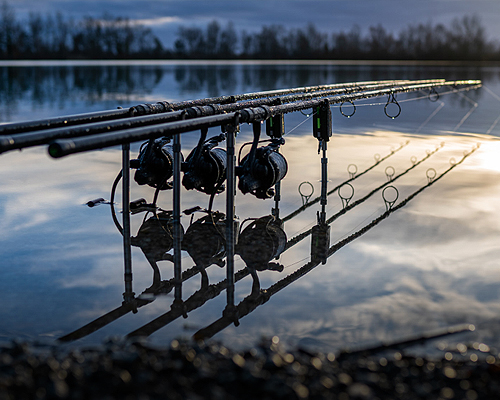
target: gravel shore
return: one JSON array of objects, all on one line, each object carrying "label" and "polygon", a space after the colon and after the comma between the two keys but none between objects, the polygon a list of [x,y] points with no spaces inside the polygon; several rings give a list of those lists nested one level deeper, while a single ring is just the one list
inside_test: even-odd
[{"label": "gravel shore", "polygon": [[246,351],[233,351],[216,342],[198,343],[174,340],[168,348],[155,347],[145,342],[126,343],[118,341],[111,341],[101,346],[73,349],[14,342],[0,348],[0,399],[230,399],[453,399],[498,399],[500,392],[500,361],[494,351],[484,344],[462,344],[443,351],[443,358],[433,359],[411,356],[396,350],[374,353],[314,353],[300,348],[285,351],[280,345],[278,337],[273,337]]}]

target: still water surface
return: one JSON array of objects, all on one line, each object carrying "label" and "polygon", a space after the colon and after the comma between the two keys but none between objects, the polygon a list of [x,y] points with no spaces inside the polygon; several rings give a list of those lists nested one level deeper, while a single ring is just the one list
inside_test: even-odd
[{"label": "still water surface", "polygon": [[[500,68],[301,65],[130,65],[0,66],[0,121],[10,122],[124,107],[161,100],[174,101],[307,85],[389,79],[482,79],[484,88],[461,94],[441,89],[439,101],[430,102],[426,92],[398,97],[403,113],[392,121],[384,113],[385,98],[359,102],[354,117],[346,118],[333,108],[334,136],[328,146],[329,189],[350,178],[348,167],[354,163],[359,173],[373,165],[378,157],[390,156],[367,174],[352,182],[355,201],[387,181],[387,166],[400,174],[439,147],[438,151],[393,183],[402,200],[427,183],[433,168],[438,175],[480,143],[480,149],[401,209],[329,258],[326,262],[277,292],[238,322],[215,333],[214,338],[234,347],[250,346],[264,336],[278,335],[284,343],[328,351],[350,346],[368,346],[382,341],[395,340],[463,323],[476,324],[476,331],[452,340],[481,341],[500,347],[500,212],[498,207],[500,196],[500,123]],[[84,203],[99,196],[109,200],[112,183],[121,168],[121,151],[117,147],[53,160],[42,147],[0,155],[0,336],[5,339],[18,338],[51,341],[69,333],[121,306],[124,290],[122,237],[112,222],[109,205],[88,208]],[[281,150],[290,167],[281,187],[280,216],[288,215],[303,204],[297,187],[306,180],[314,187],[313,198],[320,193],[321,160],[316,139],[311,135],[312,121],[304,114],[286,115],[286,143]],[[221,318],[227,300],[224,290],[220,295],[158,329],[150,337],[151,342],[164,345],[176,337],[189,337]],[[78,340],[77,344],[96,344],[111,336],[124,336],[170,310],[174,292],[158,296],[135,313],[128,313]],[[356,232],[387,209],[379,191],[331,224],[331,245]],[[268,288],[310,261],[310,240],[309,236],[272,261],[283,266],[283,270],[259,272],[260,289]],[[235,210],[240,222],[269,215],[275,202],[237,193]],[[133,247],[133,288],[137,295],[153,285],[153,270],[141,250]],[[283,229],[289,239],[314,226],[319,203],[286,222]],[[208,195],[183,189],[181,209],[208,206]],[[252,293],[252,278],[248,275],[235,284],[236,304]],[[182,284],[184,301],[201,288],[199,274]],[[210,285],[224,280],[226,270],[214,264],[206,269]],[[152,200],[153,189],[132,183],[131,197]],[[335,192],[328,199],[327,218],[342,210],[342,200]],[[182,151],[186,157],[198,140],[198,133],[182,135]],[[162,281],[173,277],[173,263],[159,261]],[[172,210],[171,192],[161,192],[158,206]],[[251,139],[251,126],[243,126],[236,147]],[[132,216],[132,231],[135,236],[144,220],[144,214]],[[196,213],[181,219],[184,230],[204,214]],[[213,208],[225,213],[225,194],[216,197]],[[183,271],[195,265],[188,252],[183,252]],[[246,266],[237,256],[236,271]],[[210,129],[209,136],[220,133],[218,129]],[[132,145],[133,158],[140,144]]]}]

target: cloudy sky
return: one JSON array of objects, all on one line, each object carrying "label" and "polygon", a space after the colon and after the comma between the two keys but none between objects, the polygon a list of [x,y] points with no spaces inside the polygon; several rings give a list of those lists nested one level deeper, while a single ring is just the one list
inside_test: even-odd
[{"label": "cloudy sky", "polygon": [[290,27],[303,27],[312,22],[323,32],[330,32],[350,29],[355,23],[362,27],[381,23],[388,29],[396,32],[408,25],[427,22],[448,24],[455,18],[474,14],[479,16],[490,38],[500,38],[500,0],[349,0],[250,0],[238,1],[230,0],[98,0],[11,0],[8,2],[15,10],[19,19],[31,12],[52,13],[59,11],[76,19],[85,16],[99,17],[106,13],[138,20],[151,27],[168,47],[173,41],[179,25],[190,26],[200,24],[204,27],[208,21],[216,19],[223,24],[233,21],[237,30],[254,31],[263,25],[280,24]]}]

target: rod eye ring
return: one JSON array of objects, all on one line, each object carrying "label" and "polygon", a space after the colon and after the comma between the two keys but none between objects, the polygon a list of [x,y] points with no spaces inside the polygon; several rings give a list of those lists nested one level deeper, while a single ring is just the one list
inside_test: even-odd
[{"label": "rod eye ring", "polygon": [[428,97],[429,101],[433,102],[437,102],[439,99],[439,94],[434,87],[432,87],[429,92]]},{"label": "rod eye ring", "polygon": [[301,114],[308,118],[310,117],[314,114],[314,110],[312,108],[311,113],[306,113],[302,110],[299,110]]},{"label": "rod eye ring", "polygon": [[[353,101],[349,100],[341,103],[340,108],[340,112],[344,117],[348,118],[352,117],[355,113],[356,111],[356,107]],[[351,104],[353,108],[352,113],[348,114],[344,113],[342,107],[345,103],[349,103]]]},{"label": "rod eye ring", "polygon": [[338,188],[338,194],[341,199],[342,203],[344,209],[348,206],[351,199],[353,198],[354,194],[354,187],[349,183],[344,183],[343,185]]},{"label": "rod eye ring", "polygon": [[387,186],[382,192],[382,196],[386,206],[386,211],[390,211],[397,200],[399,196],[399,193],[395,186],[390,185],[392,186]]},{"label": "rod eye ring", "polygon": [[430,183],[436,178],[437,174],[436,170],[433,168],[429,168],[426,173],[428,179],[428,183]]},{"label": "rod eye ring", "polygon": [[[386,116],[392,119],[394,119],[398,117],[401,113],[401,107],[399,103],[397,101],[394,93],[390,93],[392,94],[389,94],[387,102],[385,106],[384,107],[384,112]],[[397,107],[397,113],[393,115],[390,115],[388,112],[388,106],[391,104],[395,104]]]},{"label": "rod eye ring", "polygon": [[[302,199],[303,205],[307,204],[311,196],[313,195],[314,191],[314,187],[309,181],[305,181],[301,183],[298,188],[299,193]],[[303,185],[308,185],[310,190],[310,193],[307,193],[309,192],[304,193]]]},{"label": "rod eye ring", "polygon": [[392,181],[393,176],[394,178],[395,173],[395,169],[391,166],[387,166],[385,170],[386,178],[387,176],[388,181]]},{"label": "rod eye ring", "polygon": [[357,173],[358,170],[357,165],[353,164],[349,164],[347,170],[349,175],[351,179],[355,177]]}]

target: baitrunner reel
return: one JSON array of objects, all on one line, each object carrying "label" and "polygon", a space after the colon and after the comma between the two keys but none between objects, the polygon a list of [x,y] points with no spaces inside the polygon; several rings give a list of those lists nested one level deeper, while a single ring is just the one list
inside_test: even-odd
[{"label": "baitrunner reel", "polygon": [[223,192],[225,188],[223,184],[226,178],[227,155],[224,149],[215,147],[222,141],[226,139],[224,134],[219,135],[206,140],[208,128],[204,128],[202,132],[199,142],[196,148],[191,151],[181,169],[184,173],[182,183],[187,190],[195,189],[199,191],[210,195]]},{"label": "baitrunner reel", "polygon": [[273,197],[275,193],[273,186],[284,178],[287,172],[288,168],[287,162],[283,155],[278,152],[280,146],[284,144],[284,138],[278,138],[272,139],[269,145],[257,148],[259,142],[260,132],[260,123],[253,123],[254,135],[254,140],[250,151],[243,159],[237,169],[237,174],[239,177],[239,182],[238,187],[243,194],[250,193],[261,199],[267,199]]},{"label": "baitrunner reel", "polygon": [[142,145],[140,151],[138,158],[130,161],[130,167],[136,169],[134,180],[140,185],[147,185],[160,190],[172,189],[172,183],[167,181],[173,174],[173,147],[170,143],[170,138],[163,137],[156,139],[151,139]]}]

